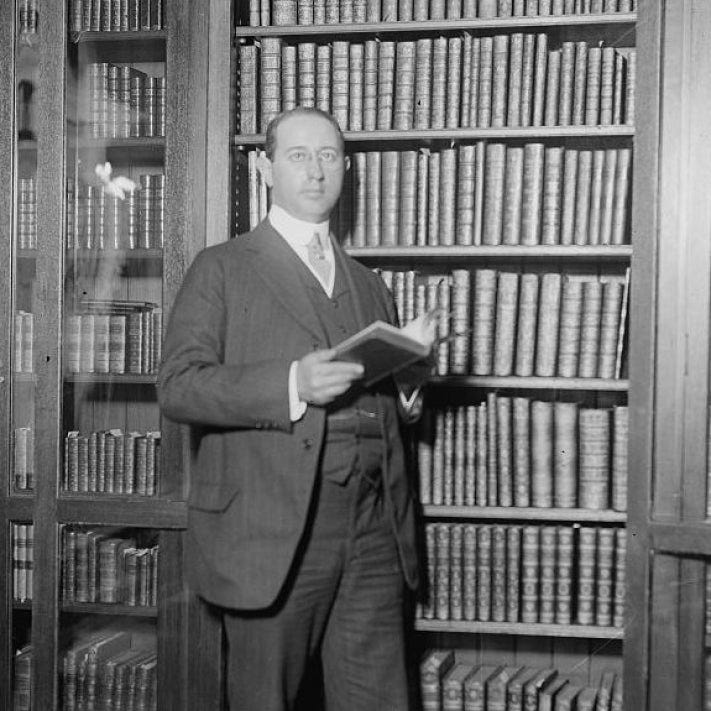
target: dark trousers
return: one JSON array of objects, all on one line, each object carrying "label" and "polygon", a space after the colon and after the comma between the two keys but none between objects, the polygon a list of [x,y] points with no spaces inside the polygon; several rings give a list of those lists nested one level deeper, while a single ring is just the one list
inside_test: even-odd
[{"label": "dark trousers", "polygon": [[310,528],[298,562],[283,594],[273,609],[257,613],[224,612],[224,622],[228,644],[228,689],[231,711],[290,711],[297,708],[297,697],[314,696],[304,686],[311,667],[321,661],[325,702],[328,711],[408,711],[407,688],[404,654],[403,605],[404,583],[391,526],[385,508],[379,469],[381,441],[364,439],[359,444],[354,471],[344,485],[322,477],[316,495]]}]

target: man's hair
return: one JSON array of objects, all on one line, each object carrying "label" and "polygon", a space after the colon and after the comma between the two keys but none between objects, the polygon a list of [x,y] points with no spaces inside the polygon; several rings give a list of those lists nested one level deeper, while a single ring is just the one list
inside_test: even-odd
[{"label": "man's hair", "polygon": [[280,124],[292,117],[297,116],[314,116],[322,118],[331,124],[334,128],[338,137],[341,151],[344,151],[345,140],[341,129],[335,118],[330,114],[320,109],[314,107],[298,106],[294,108],[280,113],[271,120],[267,127],[265,142],[265,151],[267,158],[271,159],[273,158],[276,142],[276,131]]}]

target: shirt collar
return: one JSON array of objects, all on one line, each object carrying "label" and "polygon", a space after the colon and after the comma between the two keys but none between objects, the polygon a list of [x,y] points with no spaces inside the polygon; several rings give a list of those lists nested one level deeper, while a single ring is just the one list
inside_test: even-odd
[{"label": "shirt collar", "polygon": [[329,234],[329,221],[314,223],[303,221],[293,216],[276,204],[271,205],[268,216],[270,223],[274,228],[293,248],[304,247],[310,242],[317,231],[321,237],[322,243],[330,247],[330,240],[324,240]]}]

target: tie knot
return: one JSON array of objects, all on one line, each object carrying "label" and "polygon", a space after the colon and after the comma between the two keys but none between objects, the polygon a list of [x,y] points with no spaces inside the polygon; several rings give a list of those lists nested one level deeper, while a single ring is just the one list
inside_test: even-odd
[{"label": "tie knot", "polygon": [[308,245],[309,250],[319,259],[325,259],[325,246],[322,237],[319,232],[315,232],[311,240]]}]

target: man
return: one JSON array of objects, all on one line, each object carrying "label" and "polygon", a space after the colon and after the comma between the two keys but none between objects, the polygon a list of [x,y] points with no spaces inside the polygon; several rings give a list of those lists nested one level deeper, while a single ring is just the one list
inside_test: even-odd
[{"label": "man", "polygon": [[417,585],[412,496],[405,469],[397,415],[397,391],[390,377],[366,390],[360,383],[362,365],[334,360],[333,346],[375,320],[396,321],[391,297],[379,277],[347,256],[331,237],[328,222],[348,166],[341,131],[331,116],[315,109],[298,108],[278,116],[269,126],[260,171],[271,190],[272,204],[268,218],[248,234],[201,252],[187,273],[170,317],[158,387],[161,409],[169,418],[192,425],[194,452],[189,503],[188,546],[189,580],[200,596],[223,608],[228,648],[229,697],[233,711],[278,711],[295,708],[308,668],[321,657],[327,711],[404,711],[408,708],[402,621],[403,589]]}]

